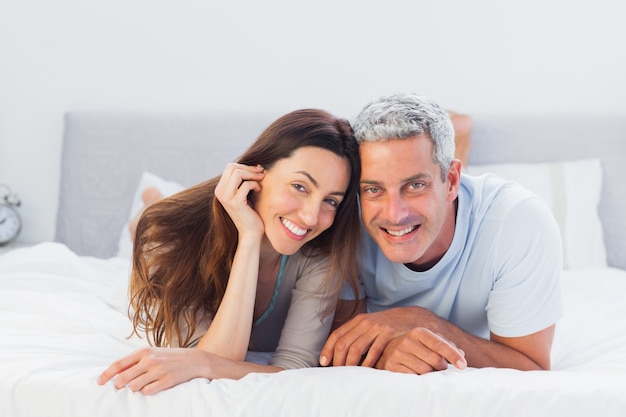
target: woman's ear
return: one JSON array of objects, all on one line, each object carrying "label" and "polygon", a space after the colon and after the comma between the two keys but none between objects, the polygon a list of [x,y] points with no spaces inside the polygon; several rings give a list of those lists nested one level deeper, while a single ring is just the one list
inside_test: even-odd
[{"label": "woman's ear", "polygon": [[[256,181],[257,187],[259,189],[253,190],[252,190],[248,193],[247,198],[249,205],[253,208],[254,208],[257,197],[258,192],[260,192],[262,185],[263,179],[265,178],[265,174],[261,180]],[[257,164],[257,168],[262,169],[263,174],[264,174],[268,171],[259,164]]]},{"label": "woman's ear", "polygon": [[250,207],[254,208],[258,195],[258,191],[251,190],[248,194],[247,196],[247,200]]}]

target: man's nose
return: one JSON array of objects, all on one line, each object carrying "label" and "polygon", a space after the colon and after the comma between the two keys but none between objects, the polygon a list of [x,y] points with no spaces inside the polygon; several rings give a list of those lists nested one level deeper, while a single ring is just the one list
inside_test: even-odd
[{"label": "man's nose", "polygon": [[399,192],[389,192],[385,201],[384,212],[386,220],[393,223],[398,223],[408,215],[409,211],[409,206],[405,200]]}]

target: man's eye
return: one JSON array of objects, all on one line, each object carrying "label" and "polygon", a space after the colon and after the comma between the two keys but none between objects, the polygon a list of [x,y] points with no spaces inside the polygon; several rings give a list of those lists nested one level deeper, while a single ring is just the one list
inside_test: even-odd
[{"label": "man's eye", "polygon": [[422,182],[415,182],[413,183],[412,183],[408,186],[412,189],[419,189],[424,187],[426,185]]},{"label": "man's eye", "polygon": [[376,187],[367,187],[362,190],[363,193],[374,194],[378,193],[379,191],[380,190]]}]

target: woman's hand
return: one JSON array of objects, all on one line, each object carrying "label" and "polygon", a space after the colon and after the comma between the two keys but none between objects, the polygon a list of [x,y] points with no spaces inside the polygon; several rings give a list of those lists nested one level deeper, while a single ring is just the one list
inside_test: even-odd
[{"label": "woman's hand", "polygon": [[260,191],[261,187],[259,183],[263,178],[264,174],[264,169],[260,166],[248,166],[241,164],[231,163],[226,166],[215,190],[215,195],[218,200],[223,206],[233,221],[238,230],[241,235],[248,232],[254,232],[260,236],[264,233],[264,227],[261,219],[251,206],[248,200],[248,195],[251,191],[256,192]]},{"label": "woman's hand", "polygon": [[199,365],[207,360],[207,352],[191,348],[147,348],[142,348],[110,365],[98,378],[97,383],[103,385],[116,376],[114,386],[118,389],[127,387],[133,391],[139,391],[145,394],[154,394],[195,378],[204,376],[199,373],[203,367]]},{"label": "woman's hand", "polygon": [[239,379],[252,372],[263,372],[267,373],[278,372],[284,369],[279,367],[232,360],[195,348],[169,348],[145,347],[111,364],[97,379],[98,385],[103,385],[113,379],[115,388],[120,389],[127,387],[133,391],[151,395],[196,378],[204,378],[211,379],[222,378]]}]

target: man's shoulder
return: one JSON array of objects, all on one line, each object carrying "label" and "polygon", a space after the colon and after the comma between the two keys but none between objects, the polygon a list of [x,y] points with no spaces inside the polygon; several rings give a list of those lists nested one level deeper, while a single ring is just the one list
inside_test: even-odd
[{"label": "man's shoulder", "polygon": [[497,196],[501,194],[522,197],[535,195],[516,181],[509,180],[495,174],[489,173],[485,173],[477,176],[466,174],[462,174],[461,181],[461,187],[467,191],[474,198],[483,198]]},{"label": "man's shoulder", "polygon": [[467,209],[465,214],[470,230],[468,236],[472,236],[474,244],[482,243],[490,248],[497,239],[501,244],[506,241],[513,245],[526,245],[523,241],[541,235],[544,245],[560,244],[557,223],[548,204],[540,197],[516,182],[506,180],[494,175],[490,174],[477,177],[467,176],[465,186],[468,191],[465,196],[468,201],[465,202]]},{"label": "man's shoulder", "polygon": [[479,176],[463,175],[461,183],[460,198],[465,198],[467,203],[471,208],[471,213],[477,217],[492,216],[499,217],[520,206],[524,206],[526,202],[539,202],[539,204],[543,204],[538,196],[516,182],[508,180],[493,174],[484,174]]}]

